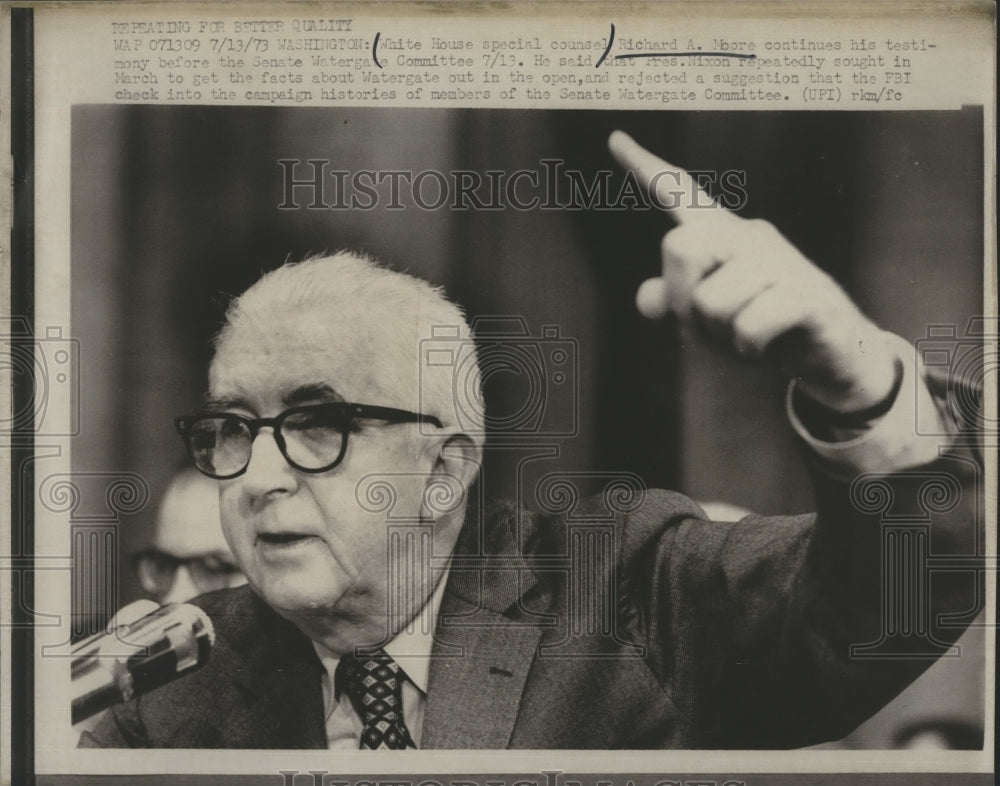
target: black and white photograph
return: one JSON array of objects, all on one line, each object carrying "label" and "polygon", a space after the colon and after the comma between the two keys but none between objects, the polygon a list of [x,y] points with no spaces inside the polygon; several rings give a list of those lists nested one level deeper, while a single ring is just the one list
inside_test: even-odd
[{"label": "black and white photograph", "polygon": [[[112,710],[83,741],[106,746],[289,748],[338,743],[461,748],[786,748],[844,739],[933,661],[885,658],[893,653],[942,656],[977,612],[977,572],[943,572],[930,581],[927,609],[892,608],[888,588],[886,514],[913,516],[896,560],[976,555],[978,479],[964,457],[937,457],[940,431],[918,443],[866,447],[867,423],[889,424],[888,399],[909,400],[898,427],[912,431],[920,389],[917,348],[932,324],[952,325],[956,347],[977,313],[981,264],[981,112],[841,115],[729,114],[81,107],[74,112],[73,313],[84,368],[77,472],[125,466],[145,480],[150,503],[118,532],[116,559],[82,583],[79,624],[156,592],[198,594],[218,637],[204,668]],[[981,746],[983,708],[973,659],[967,676],[879,736],[848,738],[844,745],[904,745],[914,740]],[[358,705],[339,664],[367,649],[392,688],[376,714]],[[658,155],[683,160],[705,187],[695,193]],[[962,504],[940,512],[918,495],[959,492]],[[87,608],[91,597],[115,598],[111,608]],[[402,634],[400,660],[387,659]],[[103,578],[107,593],[87,594]]]},{"label": "black and white photograph", "polygon": [[[64,688],[42,702],[88,773],[145,773],[258,772],[261,784],[350,783],[351,773],[409,771],[405,752],[467,752],[455,770],[424,757],[414,772],[516,772],[545,786],[596,782],[600,750],[640,784],[695,782],[668,773],[738,773],[697,783],[781,783],[783,756],[796,767],[905,769],[912,756],[981,763],[992,747],[992,547],[997,316],[983,285],[993,218],[983,209],[993,184],[991,108],[824,110],[402,107],[347,99],[328,106],[230,106],[142,100],[74,102],[69,111],[63,321],[9,321],[33,340],[34,413],[31,473],[12,471],[21,511],[33,510],[35,544],[57,528],[68,554],[63,645],[38,648],[35,678],[59,670]],[[391,68],[393,38],[375,36],[371,57]],[[150,769],[154,751],[171,750],[171,769]],[[43,765],[44,731],[28,734]],[[78,783],[50,771],[45,784]],[[49,391],[68,406],[44,408]],[[487,758],[500,748],[521,758]]]}]

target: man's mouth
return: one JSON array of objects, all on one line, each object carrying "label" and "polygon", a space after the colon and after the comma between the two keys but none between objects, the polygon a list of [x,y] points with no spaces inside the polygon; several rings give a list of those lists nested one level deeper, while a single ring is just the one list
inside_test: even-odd
[{"label": "man's mouth", "polygon": [[258,543],[266,545],[288,545],[304,541],[316,537],[305,533],[291,532],[283,532],[279,533],[259,533],[257,537]]}]

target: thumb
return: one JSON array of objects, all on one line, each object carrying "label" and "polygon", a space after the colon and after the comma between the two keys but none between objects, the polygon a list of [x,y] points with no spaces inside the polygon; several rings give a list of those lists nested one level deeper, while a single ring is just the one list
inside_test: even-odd
[{"label": "thumb", "polygon": [[670,310],[668,285],[664,277],[655,277],[645,280],[640,286],[636,295],[636,304],[639,311],[645,318],[652,320],[664,318]]}]

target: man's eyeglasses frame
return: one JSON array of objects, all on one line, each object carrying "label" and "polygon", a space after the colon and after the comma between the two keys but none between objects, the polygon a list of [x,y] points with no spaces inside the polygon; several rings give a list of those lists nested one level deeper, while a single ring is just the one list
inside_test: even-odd
[{"label": "man's eyeglasses frame", "polygon": [[[342,402],[327,402],[293,407],[271,418],[250,418],[230,412],[207,412],[175,418],[175,429],[184,441],[188,453],[198,470],[209,477],[219,480],[226,480],[238,477],[247,471],[252,455],[252,446],[262,428],[272,427],[275,441],[283,457],[291,466],[300,471],[313,474],[330,471],[340,464],[346,454],[349,434],[356,420],[381,420],[390,423],[427,423],[441,429],[443,425],[437,417],[389,407]],[[318,467],[307,467],[296,462],[289,455],[285,437],[282,432],[282,426],[289,417],[322,410],[332,412],[339,421],[337,425],[342,437],[339,453],[333,461]],[[192,442],[193,429],[199,421],[209,419],[224,419],[237,422],[247,429],[249,439],[246,460],[239,470],[226,474],[218,474],[201,465]]]}]

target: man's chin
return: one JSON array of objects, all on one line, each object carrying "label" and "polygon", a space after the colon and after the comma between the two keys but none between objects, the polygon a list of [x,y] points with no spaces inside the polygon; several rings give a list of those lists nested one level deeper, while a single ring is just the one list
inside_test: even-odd
[{"label": "man's chin", "polygon": [[325,616],[332,614],[344,593],[332,587],[323,588],[318,583],[298,580],[293,584],[282,583],[277,586],[267,582],[255,586],[256,591],[270,607],[283,616],[292,617]]}]

